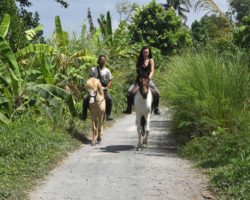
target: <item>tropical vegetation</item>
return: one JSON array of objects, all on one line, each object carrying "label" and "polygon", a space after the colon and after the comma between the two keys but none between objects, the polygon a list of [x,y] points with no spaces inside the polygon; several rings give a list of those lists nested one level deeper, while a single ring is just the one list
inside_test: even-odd
[{"label": "tropical vegetation", "polygon": [[[108,65],[114,77],[111,92],[114,102],[113,112],[118,115],[124,107],[125,101],[124,95],[129,85],[135,78],[134,63],[141,47],[147,45],[152,48],[156,65],[156,84],[160,87],[162,104],[167,105],[171,113],[171,131],[177,139],[179,146],[178,151],[179,155],[194,160],[197,166],[206,169],[210,179],[211,190],[218,199],[249,199],[250,161],[250,104],[249,100],[250,86],[249,82],[250,48],[249,22],[250,17],[248,1],[229,0],[230,10],[226,15],[211,0],[169,1],[162,5],[153,0],[143,7],[125,1],[117,8],[120,15],[119,27],[113,30],[111,12],[101,14],[97,20],[98,26],[94,26],[90,8],[86,14],[89,24],[84,24],[80,34],[69,37],[69,33],[65,31],[59,16],[55,16],[55,32],[51,38],[44,39],[38,13],[30,13],[26,10],[32,3],[28,0],[3,0],[0,4],[0,167],[0,199],[24,199],[36,181],[46,175],[67,152],[76,149],[81,143],[85,143],[89,128],[89,120],[83,122],[77,117],[81,113],[82,97],[85,92],[84,84],[91,66],[95,65],[98,54],[105,54],[108,59]],[[192,10],[205,9],[211,13],[194,22],[190,28],[185,25],[185,15]],[[65,0],[55,0],[65,7],[69,6]]]}]

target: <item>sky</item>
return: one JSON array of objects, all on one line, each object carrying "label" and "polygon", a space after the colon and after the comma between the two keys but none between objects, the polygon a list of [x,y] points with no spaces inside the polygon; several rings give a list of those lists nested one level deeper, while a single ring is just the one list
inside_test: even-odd
[{"label": "sky", "polygon": [[[28,10],[32,12],[38,11],[40,18],[40,24],[42,24],[44,28],[44,38],[50,38],[55,28],[55,16],[59,15],[60,17],[62,26],[64,30],[70,33],[75,32],[76,34],[81,32],[81,28],[84,23],[88,25],[87,14],[88,7],[90,8],[93,20],[95,25],[97,25],[97,19],[101,14],[105,14],[110,10],[112,21],[112,25],[115,29],[119,23],[119,15],[116,10],[116,4],[123,0],[68,0],[69,6],[67,9],[64,8],[58,3],[54,0],[31,0],[33,5]],[[187,15],[188,17],[187,25],[191,25],[194,20],[198,20],[206,13],[202,12],[196,13],[192,11]],[[228,5],[227,0],[214,0],[218,7],[224,12],[228,10]],[[143,5],[147,4],[152,0],[129,0],[129,2],[133,2]],[[166,0],[157,0],[158,3],[166,3]]]}]

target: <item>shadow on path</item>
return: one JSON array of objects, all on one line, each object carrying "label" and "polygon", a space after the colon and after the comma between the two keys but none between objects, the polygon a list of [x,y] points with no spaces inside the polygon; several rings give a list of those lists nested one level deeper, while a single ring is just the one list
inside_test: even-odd
[{"label": "shadow on path", "polygon": [[78,140],[84,144],[91,144],[91,140],[89,138],[88,139],[84,133],[80,133],[79,131],[74,129],[73,131],[73,129],[69,129],[68,131],[72,137]]},{"label": "shadow on path", "polygon": [[169,132],[170,125],[170,121],[168,120],[162,120],[160,121],[156,120],[152,120],[150,123],[150,128],[149,143],[149,147],[147,150],[147,155],[152,156],[171,156],[175,157],[176,155],[176,149],[177,149],[175,137],[171,134]]},{"label": "shadow on path", "polygon": [[100,148],[101,151],[104,152],[114,153],[118,153],[122,151],[129,151],[135,148],[133,145],[111,145],[104,147]]}]

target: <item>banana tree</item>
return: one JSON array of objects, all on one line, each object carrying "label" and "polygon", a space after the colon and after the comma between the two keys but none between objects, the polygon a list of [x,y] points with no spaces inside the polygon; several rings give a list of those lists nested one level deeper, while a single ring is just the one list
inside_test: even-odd
[{"label": "banana tree", "polygon": [[40,54],[43,54],[50,57],[51,62],[53,62],[58,73],[60,73],[64,76],[69,77],[71,76],[70,71],[71,66],[76,66],[78,61],[87,62],[88,62],[92,63],[96,61],[96,56],[92,54],[91,54],[89,50],[83,47],[83,49],[76,52],[71,52],[69,46],[69,40],[68,33],[62,30],[61,22],[59,16],[55,16],[55,26],[56,27],[54,36],[53,40],[48,43],[50,44],[32,44],[20,50],[16,53],[17,58],[20,59],[26,58],[27,56],[34,55],[36,56]]},{"label": "banana tree", "polygon": [[[80,79],[84,79],[85,73],[85,68],[90,65],[94,65],[96,62],[96,56],[91,53],[88,49],[83,47],[81,50],[76,51],[72,50],[71,45],[69,41],[68,32],[63,31],[60,20],[59,16],[55,16],[55,26],[56,28],[53,40],[46,44],[32,44],[20,50],[16,54],[17,58],[21,63],[25,60],[29,60],[29,63],[26,63],[26,65],[31,65],[31,61],[36,58],[36,67],[43,69],[43,72],[47,72],[42,74],[46,83],[57,85],[61,87],[67,88],[71,88],[75,91],[74,94],[76,94],[77,82],[73,82],[76,78]],[[52,73],[53,80],[45,76],[43,75],[47,75]],[[39,59],[45,57],[46,63],[39,61]],[[70,84],[68,85],[63,85],[61,82]],[[42,63],[46,64],[46,66],[40,64]],[[72,80],[68,82],[64,80]],[[80,93],[80,88],[77,92]]]},{"label": "banana tree", "polygon": [[106,19],[105,17],[102,13],[98,19],[98,22],[103,38],[106,42],[109,47],[113,46],[112,45],[113,35],[112,27],[112,23],[111,18],[109,10],[106,14]]},{"label": "banana tree", "polygon": [[166,0],[166,4],[160,4],[164,6],[163,7],[167,10],[171,7],[172,7],[177,11],[179,16],[183,18],[185,21],[185,22],[187,21],[187,17],[186,13],[189,13],[190,12],[190,8],[192,7],[190,0]]},{"label": "banana tree", "polygon": [[[16,57],[5,38],[3,38],[7,35],[10,19],[10,15],[5,15],[0,25],[0,93],[0,121],[7,124],[12,120],[16,112],[24,110],[26,105],[29,103],[30,99],[29,95],[32,90],[39,94],[44,98],[52,99],[52,97],[58,97],[64,100],[69,107],[72,115],[76,115],[76,111],[74,105],[73,97],[69,92],[58,87],[47,84],[38,86],[35,82],[27,82],[25,77],[20,71],[19,65],[17,61]],[[49,78],[48,72],[45,68],[44,72]],[[40,91],[47,91],[47,95],[42,95],[46,93]],[[52,81],[50,78],[48,81]]]}]

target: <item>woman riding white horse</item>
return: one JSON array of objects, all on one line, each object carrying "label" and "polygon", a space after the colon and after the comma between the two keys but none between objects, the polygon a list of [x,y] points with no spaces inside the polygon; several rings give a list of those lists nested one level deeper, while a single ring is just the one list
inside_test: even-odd
[{"label": "woman riding white horse", "polygon": [[136,85],[138,81],[138,77],[139,77],[141,73],[147,73],[149,78],[149,85],[152,91],[153,95],[153,106],[154,114],[158,115],[160,114],[159,107],[160,92],[152,80],[153,79],[154,71],[154,61],[152,55],[152,53],[149,47],[143,47],[141,50],[139,55],[137,59],[136,67],[136,71],[138,75],[138,76],[134,84],[128,89],[127,96],[127,109],[122,112],[126,114],[131,114],[132,110],[132,107],[134,99],[134,95],[133,91],[134,85]]},{"label": "woman riding white horse", "polygon": [[136,121],[138,136],[138,141],[137,150],[139,150],[143,147],[148,147],[148,137],[150,129],[150,118],[153,96],[151,90],[149,86],[149,78],[147,74],[143,73],[138,77],[138,87],[137,87],[133,89],[134,91],[132,92],[136,92],[134,100],[134,107],[136,114]]},{"label": "woman riding white horse", "polygon": [[86,85],[86,89],[88,90],[89,94],[89,107],[91,115],[92,125],[92,145],[94,145],[98,142],[96,141],[101,141],[101,139],[103,128],[104,118],[105,114],[106,104],[103,90],[102,85],[99,80],[93,77],[89,79],[88,78]]}]

